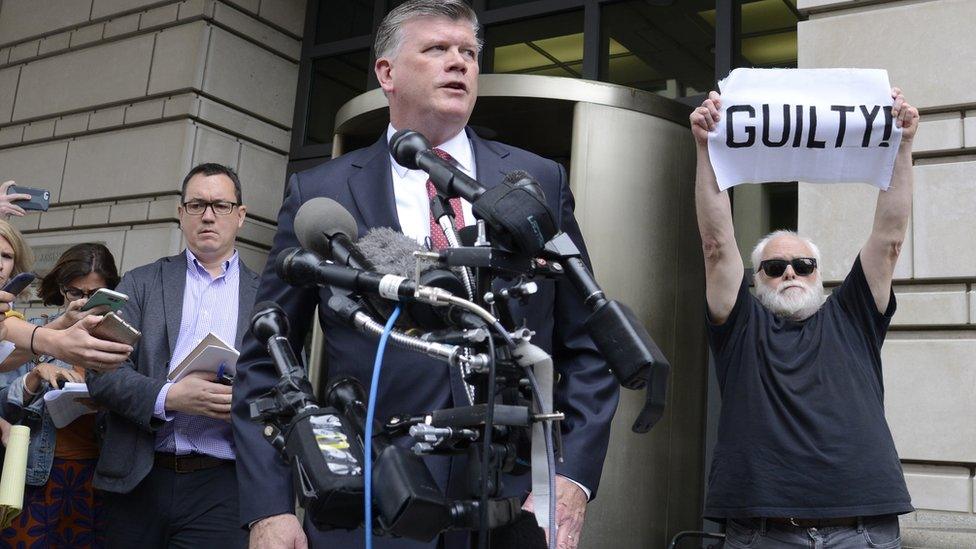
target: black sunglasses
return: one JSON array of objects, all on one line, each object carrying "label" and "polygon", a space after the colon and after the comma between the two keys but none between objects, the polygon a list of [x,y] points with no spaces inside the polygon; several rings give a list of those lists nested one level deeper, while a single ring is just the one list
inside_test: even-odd
[{"label": "black sunglasses", "polygon": [[807,276],[813,273],[817,267],[817,261],[815,258],[801,257],[789,260],[781,259],[772,259],[761,261],[759,268],[762,271],[768,276],[772,278],[778,278],[784,274],[788,265],[791,265],[795,273],[799,276]]}]

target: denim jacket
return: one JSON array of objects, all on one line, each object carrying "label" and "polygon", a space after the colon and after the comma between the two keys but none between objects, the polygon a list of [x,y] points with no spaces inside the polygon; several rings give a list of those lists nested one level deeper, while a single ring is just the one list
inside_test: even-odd
[{"label": "denim jacket", "polygon": [[[28,452],[26,479],[26,485],[43,486],[47,482],[53,462],[57,429],[45,407],[43,396],[52,387],[43,380],[36,396],[25,395],[23,381],[23,377],[37,364],[32,361],[26,363],[16,370],[0,374],[0,412],[3,418],[11,423],[29,426],[31,433]],[[71,366],[59,360],[51,360],[43,356],[37,363],[50,362],[62,368],[71,368]],[[37,323],[34,318],[31,323]],[[25,396],[28,400],[25,406]]]}]

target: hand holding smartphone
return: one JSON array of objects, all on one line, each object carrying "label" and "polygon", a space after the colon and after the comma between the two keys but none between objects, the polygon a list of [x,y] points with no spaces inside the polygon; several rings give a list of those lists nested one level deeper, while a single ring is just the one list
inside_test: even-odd
[{"label": "hand holding smartphone", "polygon": [[103,318],[91,331],[91,335],[97,338],[133,346],[141,336],[141,332],[123,320],[113,312],[108,312]]},{"label": "hand holding smartphone", "polygon": [[43,189],[24,187],[19,187],[15,185],[10,185],[6,191],[5,195],[22,195],[15,198],[11,197],[12,200],[16,200],[16,205],[24,210],[43,211],[48,211],[50,203],[50,191]]},{"label": "hand holding smartphone", "polygon": [[25,289],[36,279],[37,275],[31,272],[25,272],[17,275],[6,283],[1,290],[12,294],[16,296],[22,292]]},{"label": "hand holding smartphone", "polygon": [[27,212],[14,202],[18,201],[29,200],[33,197],[28,194],[11,191],[11,189],[16,183],[12,180],[0,184],[0,218],[8,219],[11,215],[21,217],[25,216]]},{"label": "hand holding smartphone", "polygon": [[101,288],[89,297],[87,302],[78,310],[82,312],[86,312],[99,307],[106,307],[105,311],[116,312],[122,308],[129,298],[126,295],[106,288]]}]

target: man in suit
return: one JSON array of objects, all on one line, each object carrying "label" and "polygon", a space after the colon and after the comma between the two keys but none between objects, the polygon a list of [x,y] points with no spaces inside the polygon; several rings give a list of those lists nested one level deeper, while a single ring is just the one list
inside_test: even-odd
[{"label": "man in suit", "polygon": [[89,374],[88,385],[92,396],[109,411],[104,418],[104,439],[93,484],[105,492],[106,539],[109,547],[245,547],[247,534],[238,527],[238,506],[234,443],[230,422],[231,387],[217,382],[215,373],[193,373],[173,383],[166,379],[169,371],[180,364],[209,332],[240,349],[257,288],[258,276],[242,263],[235,248],[235,238],[246,216],[238,175],[229,167],[208,163],[194,167],[184,179],[178,217],[188,247],[183,253],[134,269],[125,275],[116,290],[129,296],[121,316],[143,333],[128,361],[115,371]]},{"label": "man in suit", "polygon": [[[538,178],[557,223],[584,249],[565,172],[560,165],[520,149],[481,139],[466,127],[477,97],[479,43],[475,13],[461,0],[412,0],[391,11],[377,30],[375,73],[390,103],[390,127],[374,145],[348,154],[290,178],[269,265],[283,248],[298,245],[293,226],[296,211],[306,200],[323,195],[341,203],[355,217],[361,235],[372,227],[390,227],[422,241],[436,234],[431,228],[426,174],[397,165],[388,153],[387,140],[396,130],[409,128],[424,134],[435,146],[450,154],[459,168],[488,186],[498,185],[507,172],[525,169]],[[536,334],[532,341],[552,354],[561,377],[556,392],[556,408],[567,414],[562,426],[564,463],[556,465],[560,547],[576,547],[586,503],[598,487],[609,436],[609,425],[617,404],[618,386],[581,324],[587,316],[580,297],[568,282],[545,282],[526,307],[512,307],[516,323],[524,318]],[[234,394],[234,426],[240,457],[237,464],[240,485],[249,487],[253,496],[241,495],[241,522],[251,528],[251,547],[303,547],[307,540],[295,515],[290,469],[261,436],[259,427],[248,418],[248,402],[275,385],[276,374],[265,352],[249,334],[245,344]],[[350,374],[368,385],[377,342],[345,326],[326,306],[330,291],[289,287],[268,266],[263,276],[259,299],[276,301],[288,314],[291,324],[291,344],[300,351],[318,303],[330,375]],[[385,419],[397,412],[415,413],[467,404],[449,368],[415,353],[387,347],[379,390],[376,417]],[[312,546],[361,546],[363,532],[310,532]],[[426,461],[443,489],[460,476],[458,460],[430,458]],[[407,540],[377,539],[377,547],[433,547]],[[526,476],[508,483],[509,493],[528,493]],[[465,224],[474,224],[469,204],[460,207]],[[463,545],[462,536],[442,540],[452,547]],[[453,497],[471,496],[453,491]]]}]

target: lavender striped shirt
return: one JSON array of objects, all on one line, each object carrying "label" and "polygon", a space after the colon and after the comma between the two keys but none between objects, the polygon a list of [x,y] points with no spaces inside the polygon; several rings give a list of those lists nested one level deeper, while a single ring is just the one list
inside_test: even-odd
[{"label": "lavender striped shirt", "polygon": [[[186,249],[187,270],[180,328],[169,369],[176,367],[208,333],[212,332],[228,343],[236,342],[239,302],[239,259],[236,250],[230,259],[223,264],[223,273],[213,278],[190,251]],[[192,453],[205,454],[224,459],[235,459],[235,451],[230,423],[208,417],[177,413],[170,413],[165,410],[165,399],[173,383],[166,383],[156,398],[154,414],[167,422],[156,434],[156,451],[182,455]]]}]

